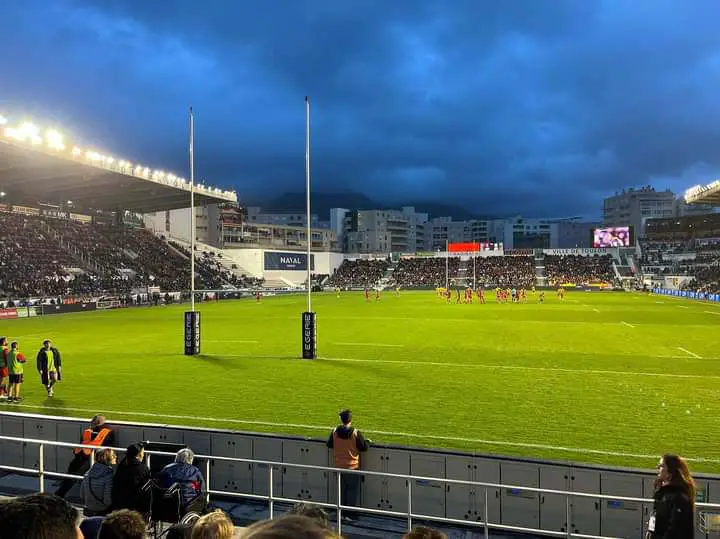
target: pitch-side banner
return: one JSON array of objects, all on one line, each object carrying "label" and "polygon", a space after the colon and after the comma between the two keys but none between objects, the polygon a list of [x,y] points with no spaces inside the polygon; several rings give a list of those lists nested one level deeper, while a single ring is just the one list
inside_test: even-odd
[{"label": "pitch-side banner", "polygon": [[[274,252],[264,251],[264,270],[276,270],[289,271],[298,270],[307,271],[307,254],[294,252],[289,253],[285,252]],[[314,270],[314,255],[311,255],[311,270]]]}]

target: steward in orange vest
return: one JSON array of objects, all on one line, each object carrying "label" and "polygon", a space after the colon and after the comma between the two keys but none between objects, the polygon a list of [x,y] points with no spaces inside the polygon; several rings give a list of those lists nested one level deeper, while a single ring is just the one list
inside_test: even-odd
[{"label": "steward in orange vest", "polygon": [[[90,445],[98,447],[114,447],[116,443],[114,430],[106,425],[104,416],[100,415],[96,415],[91,421],[90,427],[84,430],[81,439],[82,445]],[[90,469],[90,455],[93,450],[85,448],[76,448],[73,450],[74,456],[68,467],[67,473],[75,475],[83,475]],[[77,482],[73,479],[65,478],[61,483],[55,494],[63,498]]]},{"label": "steward in orange vest", "polygon": [[[333,449],[335,467],[344,469],[357,470],[360,466],[360,453],[367,451],[370,445],[369,441],[364,438],[360,431],[352,427],[352,414],[350,410],[343,410],[340,414],[341,424],[332,431],[327,442],[327,447]],[[358,506],[361,474],[342,473],[341,478],[341,505]],[[345,511],[346,518],[350,518],[355,515],[349,511]]]}]

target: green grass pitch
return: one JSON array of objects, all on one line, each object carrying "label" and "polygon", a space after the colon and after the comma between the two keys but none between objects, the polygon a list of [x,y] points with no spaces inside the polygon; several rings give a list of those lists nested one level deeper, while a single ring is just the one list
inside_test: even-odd
[{"label": "green grass pitch", "polygon": [[[104,411],[108,418],[325,437],[343,407],[352,408],[356,423],[373,441],[530,457],[642,467],[653,467],[656,455],[672,450],[693,459],[693,471],[720,472],[720,305],[627,293],[570,292],[562,303],[550,292],[544,305],[531,296],[527,304],[496,304],[492,293],[483,305],[449,305],[429,292],[384,293],[381,301],[365,303],[361,292],[314,295],[314,309],[318,315],[319,361],[299,361],[304,295],[286,296],[202,304],[202,357],[187,357],[182,354],[183,306],[141,308],[3,321],[0,333],[18,340],[29,359],[22,405],[1,404],[2,409],[86,417]],[[34,369],[34,356],[44,337],[52,338],[63,354],[64,378],[51,400],[46,397]]]}]

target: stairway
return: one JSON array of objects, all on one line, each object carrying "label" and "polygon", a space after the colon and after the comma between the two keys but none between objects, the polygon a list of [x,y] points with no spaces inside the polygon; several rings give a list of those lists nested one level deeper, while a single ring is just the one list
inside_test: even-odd
[{"label": "stairway", "polygon": [[544,253],[541,251],[537,252],[536,250],[534,261],[535,260],[536,286],[540,287],[547,286],[547,277],[545,269],[544,260]]}]

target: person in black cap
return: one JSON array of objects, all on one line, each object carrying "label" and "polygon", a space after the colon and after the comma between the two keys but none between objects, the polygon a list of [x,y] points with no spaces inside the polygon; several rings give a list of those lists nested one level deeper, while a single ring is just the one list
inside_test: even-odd
[{"label": "person in black cap", "polygon": [[112,510],[129,509],[137,511],[142,514],[148,513],[150,509],[150,493],[149,482],[151,478],[151,471],[144,462],[144,443],[136,443],[128,447],[125,456],[118,466],[113,480],[112,495]]}]

